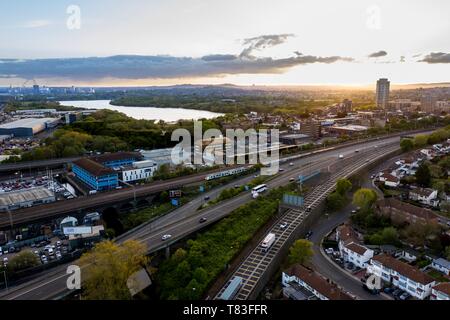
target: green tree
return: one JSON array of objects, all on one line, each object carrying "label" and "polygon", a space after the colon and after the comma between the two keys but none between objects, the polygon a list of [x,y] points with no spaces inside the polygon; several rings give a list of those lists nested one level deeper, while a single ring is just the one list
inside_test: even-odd
[{"label": "green tree", "polygon": [[336,187],[336,192],[343,196],[346,195],[347,192],[351,190],[352,186],[352,184],[350,181],[350,180],[343,178],[345,179],[341,179],[337,180]]},{"label": "green tree", "polygon": [[402,139],[400,143],[400,146],[403,152],[406,152],[412,150],[414,148],[414,144],[413,140],[409,139]]},{"label": "green tree", "polygon": [[23,251],[14,256],[9,262],[7,267],[9,271],[14,272],[34,267],[40,264],[40,263],[39,259],[37,255],[30,251]]},{"label": "green tree", "polygon": [[290,265],[299,263],[300,264],[304,264],[308,262],[312,257],[314,253],[312,247],[313,247],[313,243],[305,239],[299,239],[294,242],[294,243],[289,250],[289,252],[288,261]]},{"label": "green tree", "polygon": [[377,199],[377,194],[373,189],[365,188],[361,188],[354,193],[353,198],[353,204],[362,208],[365,210],[369,209],[376,201]]},{"label": "green tree", "polygon": [[418,135],[414,137],[414,146],[417,147],[421,147],[425,146],[428,142],[428,135],[425,135],[421,134],[423,135]]},{"label": "green tree", "polygon": [[388,228],[384,228],[381,233],[381,237],[384,244],[392,244],[394,245],[398,243],[398,238],[399,236],[397,231],[398,230],[393,227],[386,227]]},{"label": "green tree", "polygon": [[416,180],[419,185],[423,187],[427,187],[430,185],[431,181],[431,175],[429,167],[424,163],[422,163],[417,170],[415,174]]},{"label": "green tree", "polygon": [[88,300],[127,300],[131,298],[126,282],[131,275],[139,270],[143,267],[147,267],[149,260],[146,255],[147,251],[145,245],[139,242],[133,240],[129,240],[120,245],[110,241],[104,241],[99,243],[90,251],[82,255],[79,261],[82,268],[83,278],[83,297]]},{"label": "green tree", "polygon": [[329,210],[334,211],[341,209],[344,205],[345,203],[345,199],[342,195],[337,192],[332,192],[326,199],[326,205]]},{"label": "green tree", "polygon": [[450,246],[447,246],[445,249],[445,256],[447,260],[450,260]]}]

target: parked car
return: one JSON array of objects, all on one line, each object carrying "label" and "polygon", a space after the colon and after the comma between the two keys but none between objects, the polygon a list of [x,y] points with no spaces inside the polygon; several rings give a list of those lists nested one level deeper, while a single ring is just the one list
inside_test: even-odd
[{"label": "parked car", "polygon": [[405,292],[401,295],[400,295],[399,299],[402,300],[408,300],[411,296],[409,293]]},{"label": "parked car", "polygon": [[385,287],[383,290],[383,292],[387,294],[391,294],[394,290],[393,288],[389,287]]},{"label": "parked car", "polygon": [[308,239],[312,236],[313,232],[311,229],[310,232],[309,230],[305,236],[305,239]]},{"label": "parked car", "polygon": [[363,287],[363,289],[367,291],[371,294],[374,295],[379,294],[379,290],[375,289],[376,288],[370,289],[364,282]]}]

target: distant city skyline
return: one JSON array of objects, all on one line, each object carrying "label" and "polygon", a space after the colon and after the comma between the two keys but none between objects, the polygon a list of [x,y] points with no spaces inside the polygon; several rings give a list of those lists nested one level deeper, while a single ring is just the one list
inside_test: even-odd
[{"label": "distant city skyline", "polygon": [[0,86],[21,85],[27,80],[34,79],[41,85],[130,86],[190,84],[283,85],[345,85],[349,86],[374,85],[378,78],[388,78],[394,84],[449,82],[450,66],[450,22],[448,18],[450,2],[445,0],[386,1],[352,0],[342,2],[322,0],[316,1],[239,1],[235,0],[225,1],[176,0],[156,1],[131,0],[126,2],[101,0],[95,1],[25,1],[0,4],[0,35],[5,40],[0,45]]}]

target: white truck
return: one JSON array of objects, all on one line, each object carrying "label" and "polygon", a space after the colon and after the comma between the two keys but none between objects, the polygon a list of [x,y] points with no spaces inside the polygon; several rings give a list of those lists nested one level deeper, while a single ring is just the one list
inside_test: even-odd
[{"label": "white truck", "polygon": [[262,252],[267,252],[273,244],[275,241],[276,237],[274,233],[269,233],[264,239],[261,244]]}]

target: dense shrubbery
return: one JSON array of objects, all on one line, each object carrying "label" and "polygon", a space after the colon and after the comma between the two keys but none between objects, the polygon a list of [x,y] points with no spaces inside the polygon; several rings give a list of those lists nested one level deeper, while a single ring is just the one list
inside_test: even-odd
[{"label": "dense shrubbery", "polygon": [[228,216],[207,231],[198,235],[196,239],[188,241],[187,249],[178,249],[171,258],[161,264],[157,274],[157,279],[161,299],[199,299],[212,281],[225,269],[232,259],[252,237],[254,233],[274,215],[278,212],[278,200],[288,188],[280,188],[270,192],[267,196],[261,197],[235,210]]}]

